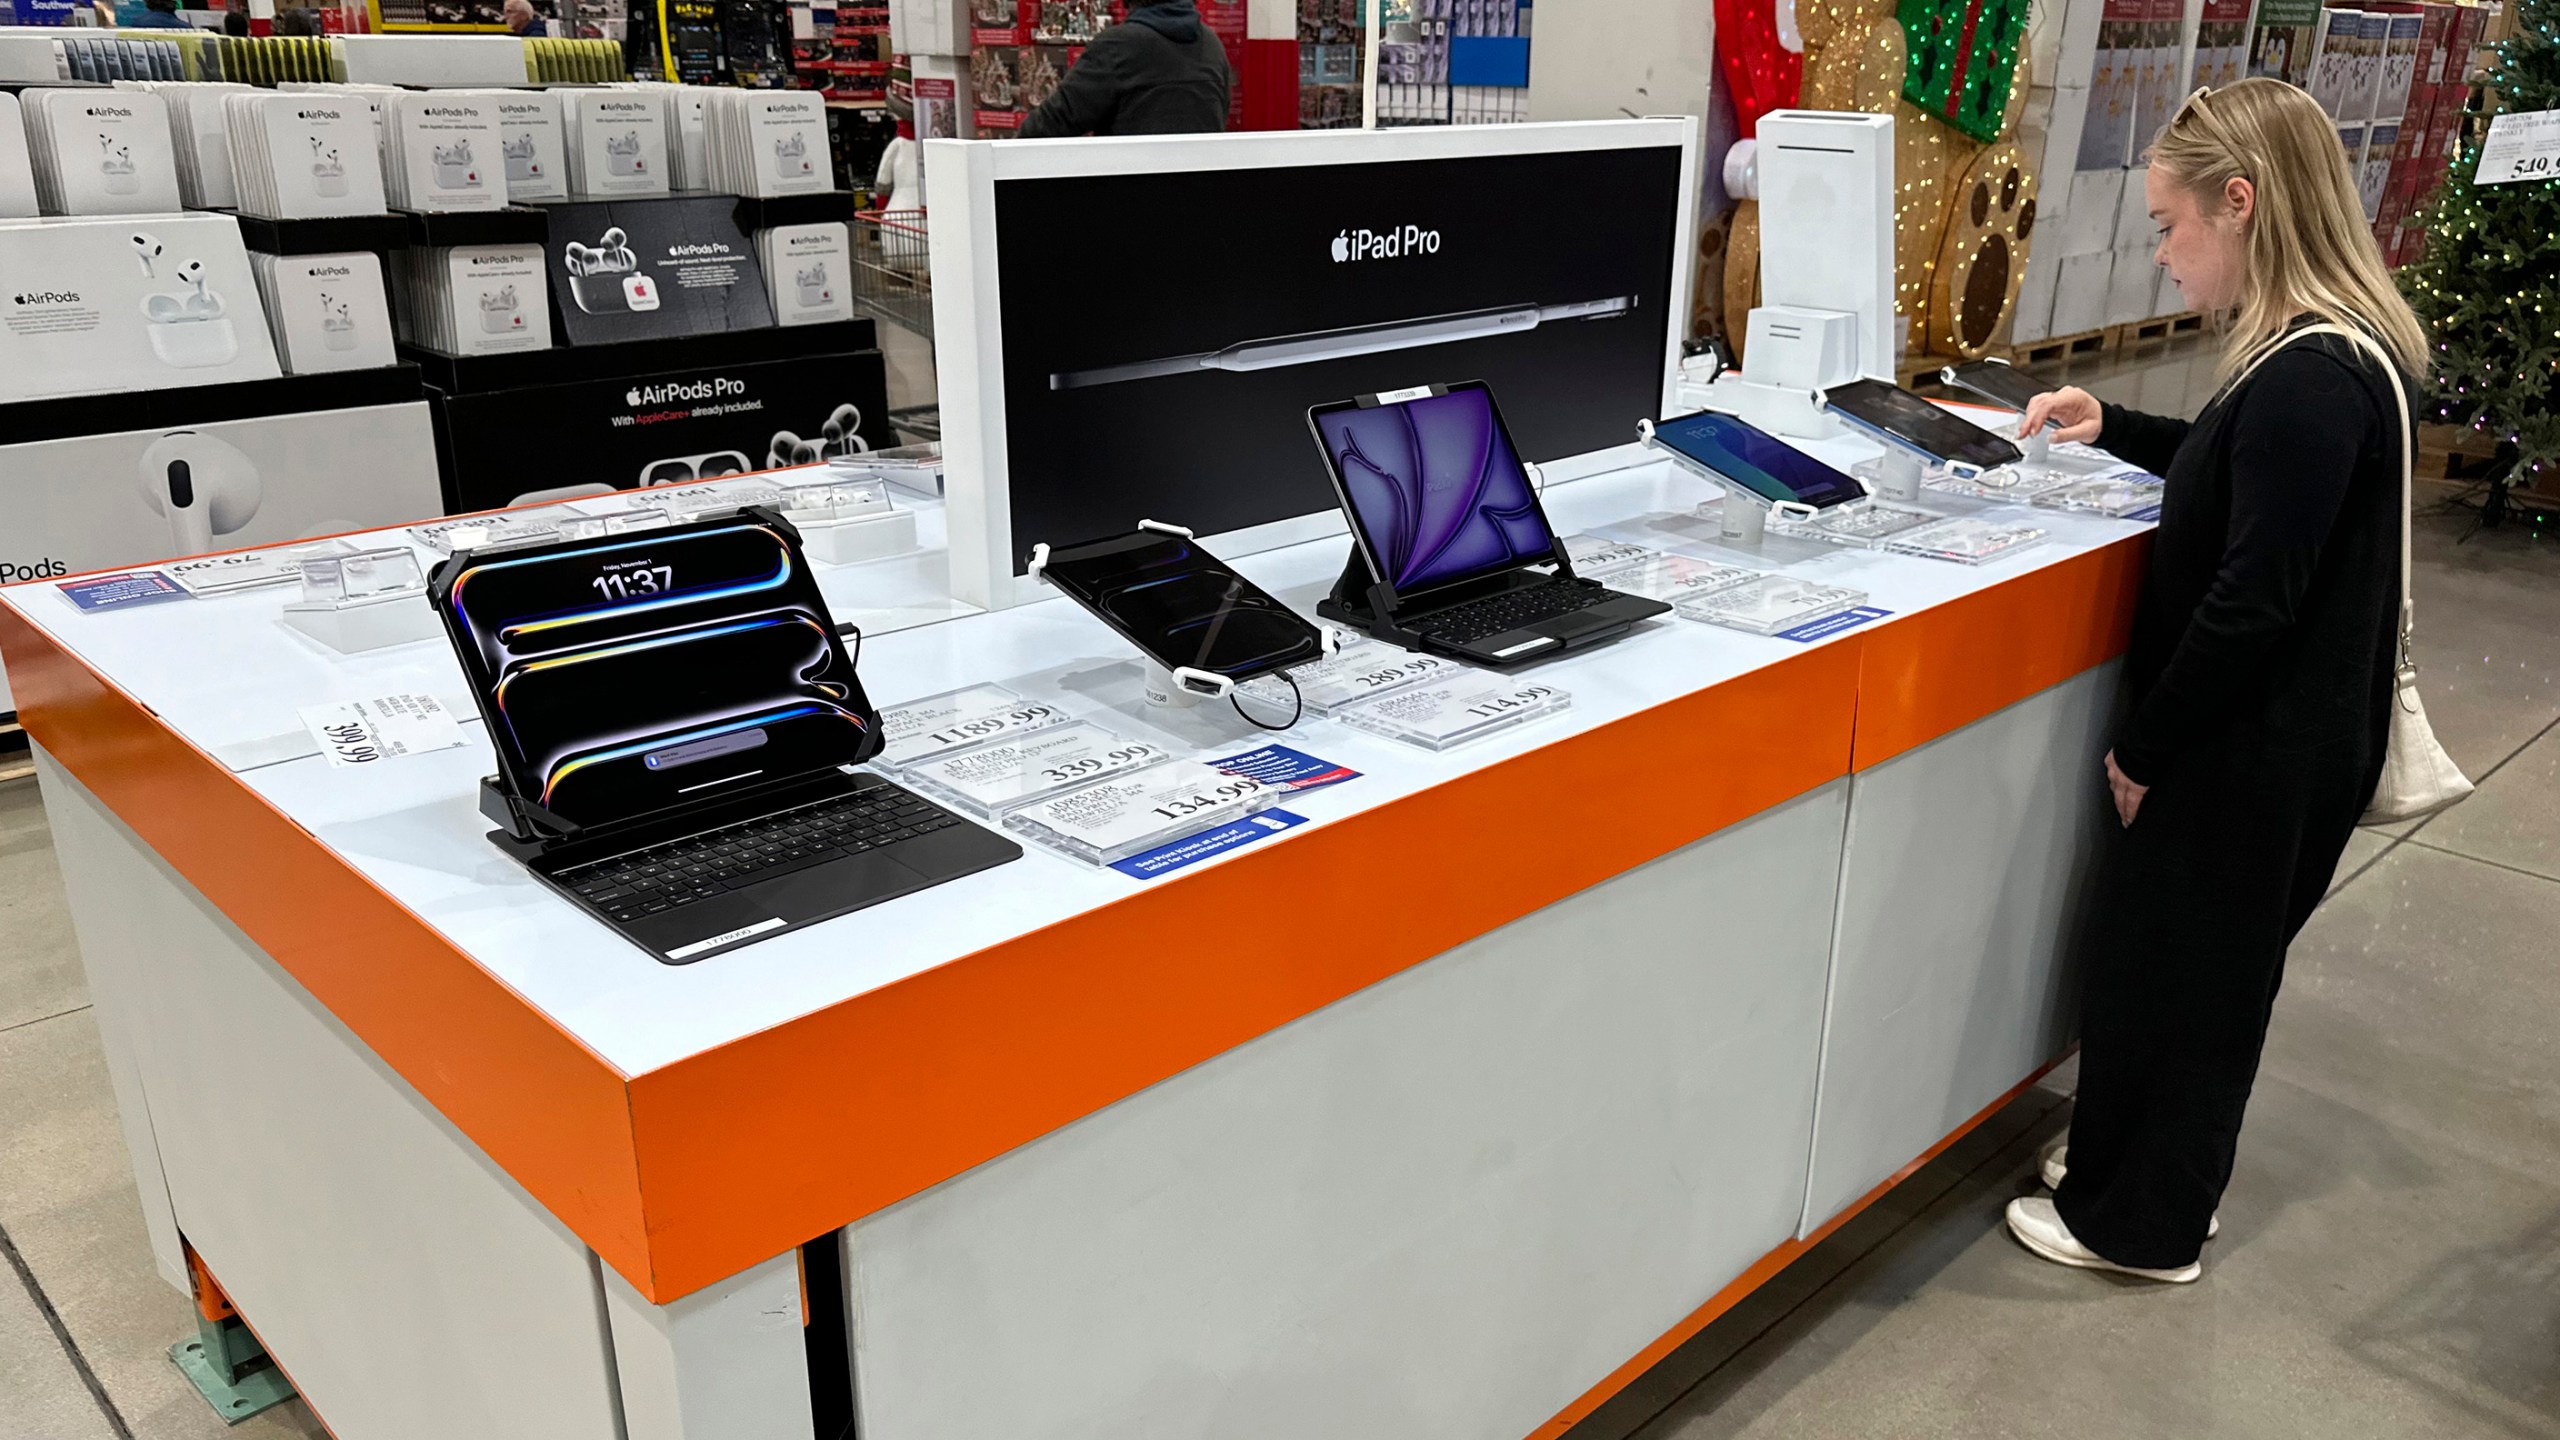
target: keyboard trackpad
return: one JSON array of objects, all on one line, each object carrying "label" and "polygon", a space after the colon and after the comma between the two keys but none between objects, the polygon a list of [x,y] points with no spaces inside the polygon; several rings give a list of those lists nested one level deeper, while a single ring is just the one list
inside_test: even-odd
[{"label": "keyboard trackpad", "polygon": [[825,862],[631,923],[626,928],[634,939],[683,964],[712,952],[678,953],[716,937],[737,935],[739,943],[787,925],[794,926],[925,888],[929,882],[921,873],[884,855],[865,853]]},{"label": "keyboard trackpad", "polygon": [[1542,629],[1567,641],[1600,630],[1625,628],[1627,621],[1612,612],[1618,607],[1604,604],[1569,613],[1543,622]]}]

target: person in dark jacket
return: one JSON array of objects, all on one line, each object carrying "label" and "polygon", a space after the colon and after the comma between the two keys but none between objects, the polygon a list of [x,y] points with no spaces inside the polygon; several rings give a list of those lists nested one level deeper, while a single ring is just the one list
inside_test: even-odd
[{"label": "person in dark jacket", "polygon": [[1126,20],[1103,31],[1079,56],[1053,95],[1027,116],[1019,132],[1024,137],[1206,133],[1224,130],[1228,116],[1231,74],[1221,41],[1208,31],[1191,0],[1156,0],[1130,8]]},{"label": "person in dark jacket", "polygon": [[160,28],[184,30],[192,28],[189,23],[177,13],[179,8],[177,0],[145,0],[145,9],[139,16],[125,24],[125,28]]},{"label": "person in dark jacket", "polygon": [[2194,311],[2237,310],[2224,360],[2224,387],[2192,424],[2103,404],[2074,387],[2035,398],[2021,433],[2057,421],[2059,439],[2090,441],[2168,482],[2124,673],[2134,704],[2103,764],[2121,826],[2101,861],[2083,992],[2081,1074],[2068,1144],[2044,1158],[2054,1196],[2013,1201],[2007,1223],[2026,1248],[2053,1262],[2179,1283],[2198,1278],[2202,1245],[2213,1234],[2288,947],[2323,895],[2380,775],[2388,731],[2399,621],[2404,427],[2389,375],[2368,349],[2334,334],[2295,338],[2305,324],[2334,323],[2370,336],[2413,388],[2426,363],[2426,334],[2385,271],[2332,123],[2304,91],[2268,78],[2192,95],[2152,149],[2145,199],[2162,235],[2157,255]]}]

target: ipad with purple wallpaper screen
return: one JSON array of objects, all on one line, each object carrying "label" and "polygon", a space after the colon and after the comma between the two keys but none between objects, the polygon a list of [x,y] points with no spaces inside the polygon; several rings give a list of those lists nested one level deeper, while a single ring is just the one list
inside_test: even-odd
[{"label": "ipad with purple wallpaper screen", "polygon": [[1312,408],[1309,417],[1352,530],[1373,571],[1398,597],[1411,597],[1556,559],[1557,546],[1528,473],[1483,381],[1392,391]]}]

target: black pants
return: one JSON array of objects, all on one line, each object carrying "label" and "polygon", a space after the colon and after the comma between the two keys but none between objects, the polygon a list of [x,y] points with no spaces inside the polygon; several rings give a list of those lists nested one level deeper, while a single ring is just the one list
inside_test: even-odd
[{"label": "black pants", "polygon": [[2070,1131],[2066,1180],[2054,1200],[2077,1240],[2116,1264],[2170,1269],[2196,1261],[2229,1175],[2288,946],[2325,893],[2380,763],[2359,744],[2319,752],[2272,753],[2256,747],[2183,763],[2149,792],[2133,827],[2116,831],[2103,861],[2084,978],[2080,1083]]}]

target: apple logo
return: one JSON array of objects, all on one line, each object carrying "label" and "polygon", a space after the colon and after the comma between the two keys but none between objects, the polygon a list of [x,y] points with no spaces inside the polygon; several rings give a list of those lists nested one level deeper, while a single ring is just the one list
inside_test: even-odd
[{"label": "apple logo", "polygon": [[1335,237],[1331,243],[1331,258],[1337,263],[1348,261],[1350,249],[1347,229]]},{"label": "apple logo", "polygon": [[640,389],[635,386],[628,391],[626,397],[626,403],[632,407],[639,407],[643,402]]}]

